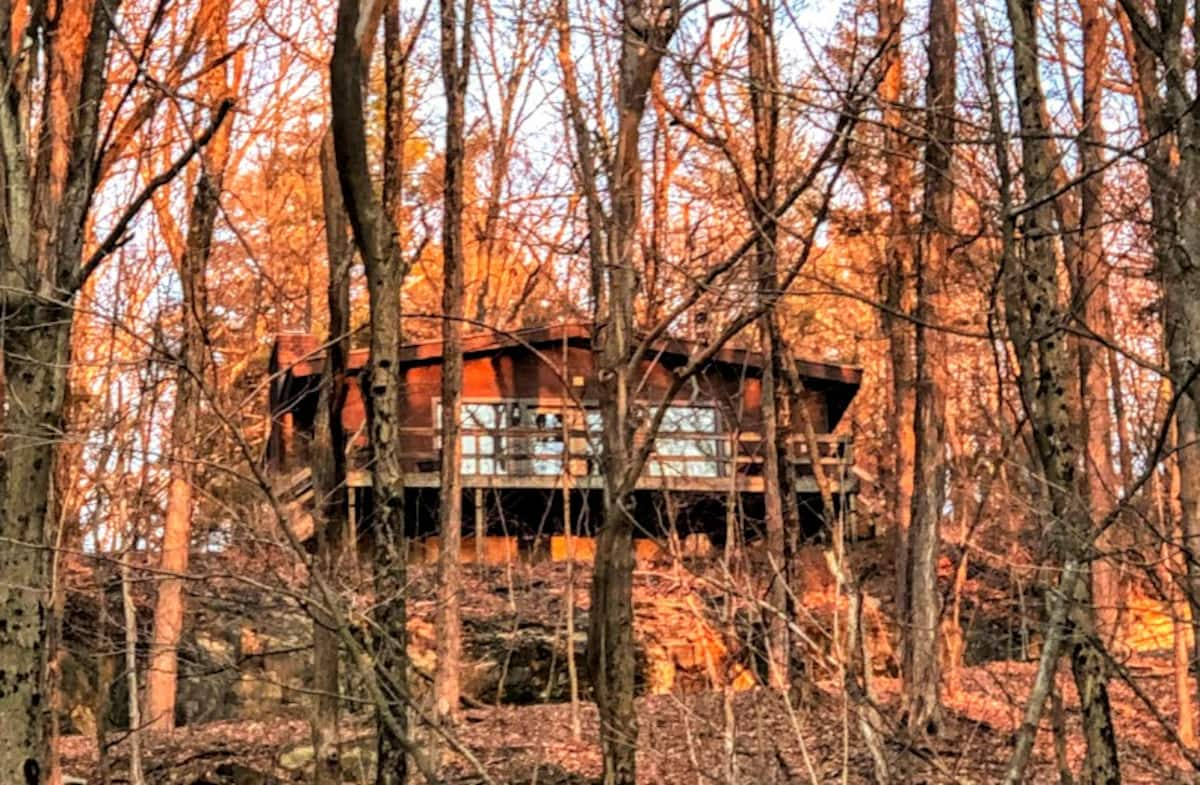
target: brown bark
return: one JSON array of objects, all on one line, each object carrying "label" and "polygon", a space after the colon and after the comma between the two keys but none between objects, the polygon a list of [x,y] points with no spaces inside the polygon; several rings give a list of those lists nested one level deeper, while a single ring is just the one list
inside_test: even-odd
[{"label": "brown bark", "polygon": [[195,463],[198,457],[197,423],[207,351],[205,332],[207,305],[205,271],[219,199],[219,185],[202,172],[198,180],[193,202],[186,250],[180,261],[183,307],[184,339],[177,378],[175,410],[172,426],[172,465],[159,568],[166,577],[160,581],[155,605],[154,628],[147,678],[146,699],[147,725],[156,731],[174,728],[174,714],[177,679],[177,650],[184,619],[184,582],[189,556]]},{"label": "brown bark", "polygon": [[966,643],[962,623],[962,611],[964,590],[969,568],[969,553],[966,532],[960,543],[961,553],[954,572],[949,612],[941,622],[941,633],[942,669],[945,682],[946,694],[953,698],[961,695],[961,670]]},{"label": "brown bark", "polygon": [[[1026,405],[1045,484],[1049,492],[1053,552],[1064,564],[1059,597],[1055,600],[1030,707],[1044,698],[1045,682],[1052,679],[1061,643],[1067,645],[1080,702],[1087,752],[1083,777],[1088,783],[1119,783],[1120,772],[1107,692],[1104,653],[1097,637],[1086,562],[1091,553],[1092,518],[1079,489],[1078,448],[1072,440],[1079,430],[1071,415],[1070,379],[1074,375],[1063,325],[1063,309],[1059,300],[1055,198],[1055,162],[1045,121],[1045,100],[1038,73],[1036,5],[1032,0],[1008,0],[1007,7],[1014,43],[1014,80],[1022,138],[1021,170],[1027,203],[1021,215],[1021,236],[1018,242],[1011,216],[1005,220],[1006,274],[1009,278],[1006,308],[1021,329],[1014,343],[1026,392]],[[1033,735],[1027,723],[1037,715],[1028,713],[1008,773],[1008,782],[1020,781]]]},{"label": "brown bark", "polygon": [[[320,156],[327,256],[329,270],[326,297],[329,322],[326,360],[322,374],[311,452],[313,487],[317,502],[317,551],[313,569],[320,572],[326,585],[336,585],[337,572],[343,550],[354,545],[354,532],[348,531],[348,490],[346,486],[346,437],[341,414],[346,395],[347,361],[350,349],[350,270],[353,258],[348,221],[343,207],[334,159],[332,134],[323,139]],[[312,728],[315,760],[314,785],[338,785],[341,781],[339,736],[340,720],[340,661],[337,629],[339,608],[325,608],[317,591],[313,628],[313,687],[316,693]]]},{"label": "brown bark", "polygon": [[[1102,83],[1107,55],[1107,25],[1097,0],[1080,0],[1083,48],[1082,127],[1079,139],[1082,182],[1080,188],[1080,251],[1075,279],[1075,307],[1089,329],[1110,340],[1112,329],[1103,232],[1104,209],[1101,201],[1104,181],[1101,150],[1105,140],[1101,115]],[[1093,518],[1101,519],[1117,504],[1120,481],[1114,467],[1111,445],[1115,430],[1110,401],[1110,363],[1116,363],[1109,350],[1086,338],[1078,343],[1085,454],[1084,483]],[[1092,562],[1091,577],[1099,634],[1108,645],[1116,641],[1119,619],[1119,575],[1111,558],[1099,558]],[[1103,533],[1097,543],[1102,553],[1112,543],[1109,533]]]},{"label": "brown bark", "polygon": [[885,161],[885,188],[888,212],[885,254],[884,308],[880,310],[880,324],[888,342],[891,371],[891,399],[887,419],[887,429],[894,445],[890,469],[892,474],[890,506],[896,550],[897,582],[897,607],[907,607],[908,530],[911,517],[914,482],[914,407],[913,330],[905,316],[911,308],[913,243],[911,238],[912,168],[913,152],[901,109],[904,101],[904,65],[901,47],[901,27],[905,14],[904,0],[880,0],[877,10],[879,34],[882,47],[880,57],[881,76],[877,90],[882,109]]},{"label": "brown bark", "polygon": [[[766,362],[763,369],[762,386],[762,451],[763,491],[768,567],[766,601],[768,605],[766,652],[767,656],[769,685],[776,689],[788,689],[790,674],[790,638],[789,631],[787,546],[781,485],[782,473],[779,445],[779,415],[777,401],[778,392],[773,362]],[[774,316],[768,315],[759,320],[764,358],[774,358],[772,337],[774,332],[769,322]]]},{"label": "brown bark", "polygon": [[1069,739],[1067,733],[1065,714],[1061,693],[1055,685],[1050,694],[1051,708],[1051,721],[1054,745],[1055,761],[1058,768],[1060,785],[1074,785],[1074,779],[1068,755]]},{"label": "brown bark", "polygon": [[108,595],[112,577],[111,564],[105,558],[97,561],[94,571],[95,584],[97,591],[99,610],[97,621],[96,649],[94,657],[96,674],[94,698],[92,708],[95,719],[95,741],[97,748],[97,777],[100,785],[108,785],[111,781],[111,758],[109,752],[108,723],[111,689],[116,677],[116,658],[109,633]]},{"label": "brown bark", "polygon": [[[129,782],[133,785],[145,785],[142,749],[142,735],[143,729],[138,702],[138,674],[136,650],[138,641],[136,607],[133,600],[131,572],[127,553],[122,556],[120,568],[120,577],[125,637],[124,654],[124,669],[127,688],[127,696],[129,715]],[[124,507],[126,498],[122,495],[120,505]],[[127,517],[122,513],[121,518]]]},{"label": "brown bark", "polygon": [[473,0],[465,0],[460,31],[456,0],[441,0],[441,66],[446,104],[442,232],[443,283],[442,306],[441,450],[439,504],[440,553],[438,562],[437,657],[435,676],[435,707],[438,717],[453,721],[459,715],[461,659],[462,655],[460,550],[462,529],[461,442],[459,437],[463,366],[462,341],[464,306],[464,269],[463,228],[465,161],[465,102],[471,65]]},{"label": "brown bark", "polygon": [[1200,172],[1199,130],[1196,100],[1184,79],[1190,68],[1184,57],[1184,39],[1191,34],[1187,26],[1188,4],[1183,0],[1172,0],[1155,5],[1151,21],[1140,4],[1121,0],[1122,20],[1134,76],[1142,135],[1146,145],[1146,172],[1149,185],[1156,270],[1162,285],[1164,334],[1173,391],[1181,393],[1175,413],[1184,549],[1187,565],[1187,592],[1193,630],[1193,664],[1200,655],[1200,584],[1200,441],[1200,390],[1194,360],[1200,353],[1200,268],[1193,263],[1200,253],[1200,193],[1193,187]]},{"label": "brown bark", "polygon": [[[156,599],[153,639],[151,643],[151,660],[147,670],[146,711],[149,726],[156,730],[169,730],[175,727],[175,703],[177,683],[177,649],[182,630],[184,614],[184,577],[188,564],[192,507],[193,464],[177,453],[189,449],[195,427],[193,395],[183,391],[194,384],[183,369],[178,375],[180,383],[177,389],[176,406],[180,409],[175,416],[172,437],[177,455],[178,468],[173,469],[168,488],[168,499],[159,569],[170,576],[160,580]],[[184,368],[199,368],[185,361]]]},{"label": "brown bark", "polygon": [[[51,598],[48,609],[46,644],[47,655],[46,682],[50,713],[49,732],[50,753],[47,777],[49,785],[61,785],[63,778],[61,746],[64,705],[63,677],[67,651],[64,642],[68,587],[65,577],[66,553],[79,547],[81,531],[77,523],[80,507],[78,488],[84,449],[82,445],[67,443],[60,445],[56,460],[52,492],[52,508],[51,517],[55,522],[54,530],[48,534],[54,550],[51,556],[50,570]],[[66,419],[71,420],[72,402],[68,399]]]},{"label": "brown bark", "polygon": [[[1182,543],[1186,564],[1186,598],[1190,608],[1193,639],[1190,660],[1193,668],[1200,657],[1200,568],[1195,559],[1200,553],[1200,428],[1196,425],[1200,412],[1191,395],[1185,395],[1179,398],[1176,411],[1176,431],[1178,444],[1176,458],[1179,476],[1179,502],[1181,514]],[[1173,362],[1173,383],[1178,384]]]},{"label": "brown bark", "polygon": [[[1189,748],[1194,749],[1197,745],[1197,737],[1195,723],[1195,701],[1191,683],[1188,639],[1190,610],[1177,588],[1172,585],[1172,598],[1171,611],[1173,619],[1172,629],[1173,637],[1173,677],[1178,714],[1177,733],[1181,742]],[[1176,564],[1183,573],[1182,564]]]},{"label": "brown bark", "polygon": [[407,778],[408,689],[406,584],[407,580],[403,470],[400,458],[401,397],[400,352],[402,345],[401,294],[408,263],[400,252],[394,218],[403,176],[405,90],[404,79],[411,45],[400,40],[397,3],[389,1],[385,10],[385,45],[386,119],[383,205],[374,193],[368,164],[364,109],[364,77],[375,26],[369,23],[379,7],[371,0],[340,0],[330,75],[334,149],[343,200],[366,275],[371,329],[368,365],[362,377],[372,455],[373,531],[376,547],[375,580],[377,633],[372,637],[371,677],[381,695],[376,705],[378,785],[402,784]]},{"label": "brown bark", "polygon": [[902,665],[904,714],[909,733],[936,735],[941,719],[939,636],[941,600],[936,579],[940,546],[940,521],[945,494],[943,457],[945,415],[943,369],[946,359],[943,339],[932,326],[945,316],[940,285],[948,279],[948,245],[953,233],[953,211],[952,146],[955,130],[957,23],[957,0],[935,0],[929,5],[929,65],[926,87],[927,139],[923,157],[924,178],[923,209],[915,273],[916,287],[914,434],[914,490],[908,543],[906,604],[904,610]]},{"label": "brown bark", "polygon": [[772,358],[764,363],[762,379],[762,451],[766,541],[770,567],[766,600],[770,608],[767,626],[767,656],[770,686],[780,690],[789,687],[790,651],[788,620],[788,554],[783,482],[786,451],[781,450],[780,405],[775,363],[778,341],[774,323],[774,305],[778,298],[777,249],[778,227],[768,219],[777,209],[777,176],[776,155],[779,120],[777,66],[773,25],[774,8],[769,0],[749,0],[747,7],[747,41],[749,76],[749,97],[753,126],[753,180],[743,185],[743,201],[752,226],[756,228],[753,271],[760,304],[769,310],[758,321],[763,358]]},{"label": "brown bark", "polygon": [[634,657],[632,587],[633,491],[644,461],[635,458],[630,378],[633,373],[636,342],[634,334],[635,254],[641,202],[642,165],[639,148],[639,130],[650,88],[665,49],[678,26],[680,7],[676,1],[661,6],[625,0],[621,8],[622,43],[620,56],[615,151],[608,168],[609,215],[603,217],[588,134],[570,60],[567,6],[564,0],[558,4],[559,54],[575,138],[580,182],[588,204],[593,305],[598,326],[595,337],[599,407],[604,425],[601,464],[604,487],[604,518],[596,546],[589,621],[587,657],[600,718],[605,785],[632,785],[636,780],[637,719],[634,703]]},{"label": "brown bark", "polygon": [[[171,468],[159,568],[164,577],[158,584],[146,685],[145,711],[148,728],[161,731],[173,729],[177,683],[177,651],[185,614],[184,576],[188,568],[196,461],[200,456],[197,428],[207,356],[207,311],[206,272],[228,154],[229,125],[225,125],[211,144],[196,183],[189,214],[186,244],[182,249],[174,248],[182,293],[181,311],[182,345],[176,377],[176,396],[171,432]],[[229,0],[207,0],[200,9],[197,24],[202,32],[207,70],[201,86],[205,97],[214,107],[228,95],[229,88],[222,68],[217,67],[218,59],[226,55]]]},{"label": "brown bark", "polygon": [[[1110,388],[1113,404],[1113,413],[1116,425],[1118,438],[1117,453],[1120,470],[1121,487],[1131,488],[1134,482],[1133,449],[1129,425],[1129,415],[1124,395],[1124,386],[1121,377],[1117,351],[1107,352]],[[1112,316],[1110,308],[1106,318],[1111,330]]]},{"label": "brown bark", "polygon": [[[55,446],[61,437],[67,378],[66,367],[72,320],[70,304],[83,280],[81,265],[85,221],[94,187],[92,167],[97,145],[98,114],[106,80],[110,19],[118,4],[95,4],[91,10],[89,32],[80,50],[78,95],[68,105],[74,112],[74,122],[62,137],[68,164],[56,199],[40,199],[36,217],[32,210],[32,195],[51,195],[50,169],[32,167],[38,149],[53,142],[49,129],[65,119],[51,115],[42,118],[45,133],[29,132],[16,109],[38,99],[27,92],[32,83],[16,71],[9,17],[0,26],[0,46],[4,47],[0,76],[4,94],[0,104],[0,152],[4,229],[0,236],[0,281],[6,289],[0,304],[6,327],[3,338],[4,397],[7,404],[0,455],[0,573],[5,576],[0,592],[0,695],[0,781],[42,785],[48,772],[47,711],[44,652],[46,603],[50,594],[47,543]],[[30,63],[42,58],[51,73],[58,70],[60,53],[52,51],[60,42],[46,35],[47,18],[37,13],[27,21],[32,50],[23,55]],[[34,238],[35,227],[54,225],[54,236]],[[45,90],[54,90],[50,73],[45,75]]]},{"label": "brown bark", "polygon": [[[1178,715],[1177,732],[1181,741],[1187,746],[1195,749],[1197,742],[1195,723],[1195,696],[1191,685],[1189,637],[1192,631],[1190,621],[1191,609],[1184,588],[1188,577],[1182,549],[1177,550],[1172,546],[1181,532],[1182,514],[1178,504],[1180,479],[1177,461],[1168,461],[1165,470],[1167,487],[1164,489],[1164,478],[1156,473],[1153,484],[1156,520],[1159,530],[1165,537],[1162,547],[1162,581],[1171,610],[1173,639],[1174,671],[1173,675]],[[1176,440],[1172,429],[1171,439],[1167,446],[1168,452],[1174,452]]]}]

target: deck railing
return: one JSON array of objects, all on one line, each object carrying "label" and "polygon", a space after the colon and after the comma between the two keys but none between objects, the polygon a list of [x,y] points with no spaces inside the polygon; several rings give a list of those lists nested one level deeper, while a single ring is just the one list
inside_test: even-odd
[{"label": "deck railing", "polygon": [[[464,478],[503,477],[509,478],[598,477],[600,473],[601,434],[593,430],[518,428],[490,429],[463,426],[459,434],[463,444],[462,471]],[[648,480],[655,478],[687,478],[710,481],[730,477],[762,477],[762,436],[751,432],[726,433],[671,431],[659,433],[642,476]],[[400,428],[400,458],[406,473],[423,474],[439,472],[441,432],[436,428]],[[817,436],[818,459],[831,479],[842,477],[853,461],[852,440],[848,436],[824,434]],[[812,476],[812,460],[806,439],[797,435],[788,446],[789,456],[801,476]],[[639,447],[645,443],[640,435],[634,439]]]}]

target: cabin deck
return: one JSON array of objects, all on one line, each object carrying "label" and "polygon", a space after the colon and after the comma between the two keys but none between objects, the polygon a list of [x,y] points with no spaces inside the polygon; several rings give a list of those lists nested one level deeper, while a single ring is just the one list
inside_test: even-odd
[{"label": "cabin deck", "polygon": [[[523,330],[508,337],[478,335],[466,342],[460,404],[461,485],[465,511],[486,509],[501,525],[520,519],[537,529],[562,530],[568,509],[603,505],[602,440],[604,429],[591,328],[568,324]],[[678,389],[675,377],[703,347],[683,340],[659,339],[639,362],[637,393],[628,413],[636,422],[633,450],[645,448],[650,423],[659,423],[648,458],[635,487],[639,524],[653,530],[664,508],[694,519],[693,528],[724,528],[730,500],[747,522],[764,518],[762,356],[747,350],[724,349]],[[835,433],[861,383],[862,369],[796,358],[805,386],[793,404],[817,435],[813,455],[805,438],[791,438],[783,457],[794,469],[794,489],[802,508],[819,509],[818,466],[841,509],[853,509],[858,483],[850,437]],[[319,341],[311,336],[281,336],[272,354],[271,427],[267,458],[279,498],[302,518],[312,504],[310,454],[318,403],[322,354]],[[400,421],[394,437],[412,511],[409,522],[412,532],[429,532],[441,485],[441,344],[436,342],[406,347],[398,372],[401,383]],[[367,521],[372,503],[368,424],[362,374],[368,358],[359,350],[350,355],[341,420],[349,441],[347,484],[358,491],[349,497]]]},{"label": "cabin deck", "polygon": [[[535,429],[507,429],[502,432],[488,429],[463,428],[460,435],[464,443],[461,483],[464,489],[558,489],[601,490],[603,486],[594,435],[581,430],[565,432],[570,449],[564,458],[562,437]],[[680,491],[712,493],[763,492],[761,437],[757,434],[722,434],[707,432],[669,432],[660,436],[636,486],[638,490]],[[436,488],[440,486],[438,436],[436,429],[408,428],[401,430],[406,449],[401,454],[407,488]],[[852,439],[848,436],[824,434],[816,436],[821,467],[833,493],[852,492],[855,482]],[[791,454],[799,493],[815,493],[819,491],[807,442],[798,438],[792,441]],[[347,473],[350,487],[370,487],[369,467],[361,463]]]}]

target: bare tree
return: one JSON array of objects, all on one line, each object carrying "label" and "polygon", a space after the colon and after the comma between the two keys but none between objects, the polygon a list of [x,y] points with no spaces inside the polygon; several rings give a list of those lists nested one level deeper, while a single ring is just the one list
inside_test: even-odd
[{"label": "bare tree", "polygon": [[888,340],[891,377],[891,399],[887,417],[888,430],[896,445],[890,461],[891,481],[889,503],[896,548],[897,582],[897,607],[907,608],[908,558],[908,531],[912,511],[914,446],[912,429],[908,426],[913,416],[913,337],[911,324],[903,317],[911,307],[913,243],[912,239],[913,151],[904,119],[905,88],[902,31],[905,9],[903,0],[880,0],[877,11],[881,51],[878,93],[882,109],[883,139],[885,158],[885,189],[888,213],[883,286],[884,308],[879,310],[881,326]]},{"label": "bare tree", "polygon": [[778,689],[788,688],[791,654],[788,625],[790,534],[799,526],[795,516],[785,516],[785,498],[793,486],[784,484],[787,453],[780,427],[780,385],[776,374],[780,345],[775,309],[779,294],[777,254],[779,237],[778,227],[769,219],[777,211],[778,189],[777,161],[780,89],[772,3],[768,1],[748,0],[746,11],[749,101],[753,126],[753,180],[740,179],[743,201],[752,226],[756,227],[753,271],[758,296],[765,311],[758,324],[764,361],[762,375],[763,469],[767,548],[770,560],[767,601],[773,610],[768,619],[767,652],[770,685]]},{"label": "bare tree", "polygon": [[567,0],[559,0],[557,7],[560,67],[563,71],[567,108],[575,138],[577,175],[587,204],[593,309],[596,326],[595,342],[598,377],[598,402],[604,426],[601,465],[604,487],[604,516],[596,547],[588,639],[588,664],[601,721],[605,785],[632,785],[635,781],[635,761],[638,730],[634,696],[635,668],[632,595],[634,507],[633,490],[643,464],[635,459],[634,433],[638,424],[632,414],[631,376],[634,372],[637,340],[634,334],[635,265],[636,239],[640,219],[642,163],[639,147],[640,127],[652,83],[668,44],[678,27],[681,8],[676,0],[661,6],[624,0],[620,14],[621,38],[615,145],[607,175],[610,206],[607,212],[602,205],[590,135],[570,53],[570,30]]},{"label": "bare tree", "polygon": [[413,38],[401,39],[398,3],[389,0],[384,10],[386,103],[385,110],[384,190],[382,202],[375,194],[368,163],[364,110],[364,79],[380,8],[373,0],[340,0],[330,74],[334,151],[343,200],[367,279],[371,333],[368,365],[363,378],[372,456],[373,528],[376,543],[375,582],[376,604],[372,654],[374,673],[387,704],[377,706],[377,784],[392,785],[406,781],[408,674],[406,644],[407,636],[404,472],[401,458],[402,386],[400,357],[403,341],[401,316],[403,283],[410,263],[400,248],[394,216],[403,179],[404,121],[406,102],[404,78]]},{"label": "bare tree", "polygon": [[459,437],[463,366],[462,341],[464,306],[464,267],[463,230],[465,159],[465,104],[471,64],[474,0],[464,0],[460,31],[456,0],[441,0],[441,66],[446,104],[442,237],[443,278],[442,309],[442,352],[441,451],[439,501],[440,550],[438,564],[438,638],[435,683],[437,716],[453,720],[459,713],[462,636],[460,609],[462,587],[460,561],[462,521],[461,442]]},{"label": "bare tree", "polygon": [[[1093,520],[1079,488],[1077,422],[1073,422],[1069,388],[1074,371],[1064,329],[1064,311],[1058,288],[1059,217],[1055,208],[1055,165],[1039,72],[1036,4],[1030,0],[1009,0],[1007,8],[1014,42],[1014,81],[1022,140],[1020,169],[1027,203],[1016,208],[1004,193],[1005,304],[1012,343],[1020,366],[1023,395],[1048,497],[1053,549],[1064,567],[1050,617],[1049,628],[1029,708],[1043,701],[1052,684],[1062,644],[1067,643],[1081,706],[1087,751],[1084,776],[1089,783],[1118,783],[1120,772],[1107,689],[1106,656],[1097,634],[1086,563],[1092,548]],[[1030,727],[1033,712],[1027,714],[1008,773],[1008,782],[1020,781],[1036,726]]]},{"label": "bare tree", "polygon": [[[216,135],[203,159],[190,204],[186,241],[181,242],[168,202],[155,199],[159,223],[172,229],[164,231],[176,259],[182,292],[181,319],[182,333],[171,434],[171,471],[159,566],[165,577],[159,581],[146,683],[145,711],[148,728],[170,731],[174,726],[178,663],[177,652],[185,614],[184,583],[188,565],[192,529],[194,472],[200,454],[198,422],[202,400],[201,381],[208,366],[208,302],[206,273],[228,155],[229,125],[225,125]],[[227,51],[229,0],[205,0],[198,11],[197,22],[204,48],[202,95],[214,112],[231,93],[223,64]]]},{"label": "bare tree", "polygon": [[[325,364],[323,368],[311,452],[313,487],[316,504],[317,551],[314,565],[329,586],[335,585],[343,551],[356,546],[355,532],[348,530],[347,437],[342,419],[348,381],[347,372],[350,343],[350,269],[354,255],[334,161],[333,140],[331,132],[322,141],[320,159],[327,256],[329,269],[326,296],[329,323]],[[313,726],[315,765],[314,785],[338,785],[341,780],[339,742],[340,690],[340,661],[337,629],[339,608],[323,615],[318,612],[313,619],[313,663],[315,698]],[[321,607],[319,592],[317,606]]]},{"label": "bare tree", "polygon": [[1136,90],[1150,196],[1152,241],[1157,275],[1161,281],[1164,336],[1172,387],[1179,399],[1175,414],[1180,503],[1187,570],[1187,600],[1190,606],[1193,635],[1192,663],[1200,650],[1200,535],[1200,383],[1197,379],[1195,358],[1200,355],[1200,269],[1193,262],[1200,254],[1200,193],[1192,186],[1200,169],[1200,138],[1195,89],[1187,84],[1187,49],[1189,4],[1184,0],[1173,0],[1155,5],[1152,11],[1130,0],[1120,0]]},{"label": "bare tree", "polygon": [[941,599],[937,581],[940,550],[940,520],[945,499],[944,454],[944,343],[936,329],[942,298],[940,288],[948,278],[948,245],[953,233],[953,205],[952,146],[955,131],[957,22],[957,0],[934,0],[929,7],[929,64],[926,82],[926,136],[923,161],[924,181],[920,236],[915,259],[916,305],[915,315],[914,488],[906,567],[907,578],[902,623],[903,650],[904,710],[909,731],[935,735],[941,720],[939,650]]},{"label": "bare tree", "polygon": [[[1078,269],[1073,272],[1074,307],[1087,328],[1108,340],[1113,334],[1109,302],[1108,263],[1104,247],[1105,210],[1103,204],[1104,172],[1102,152],[1105,142],[1102,113],[1102,95],[1108,51],[1108,23],[1097,0],[1080,0],[1083,54],[1081,131],[1078,138],[1080,168]],[[1102,518],[1117,504],[1120,479],[1115,469],[1111,447],[1116,429],[1110,400],[1120,398],[1121,389],[1114,383],[1115,354],[1099,343],[1085,338],[1078,343],[1078,354],[1084,436],[1086,450],[1084,480],[1093,518]],[[1112,558],[1101,557],[1092,562],[1091,575],[1099,631],[1107,645],[1115,642],[1118,631],[1119,576]],[[1108,550],[1111,532],[1102,533],[1097,544],[1101,551]]]},{"label": "bare tree", "polygon": [[[597,357],[598,395],[603,423],[601,467],[605,488],[604,521],[597,544],[589,621],[588,659],[601,720],[606,783],[625,783],[634,781],[637,723],[633,697],[632,578],[633,492],[649,457],[672,400],[732,339],[773,309],[778,297],[759,298],[730,315],[720,331],[678,370],[643,423],[633,414],[633,382],[652,344],[751,252],[764,231],[768,233],[803,195],[811,196],[815,205],[805,230],[790,229],[802,245],[778,280],[776,292],[786,292],[811,256],[818,231],[828,217],[833,186],[838,181],[862,101],[862,73],[854,74],[837,111],[837,122],[820,150],[778,199],[775,210],[722,257],[697,276],[667,312],[643,333],[634,334],[635,272],[634,240],[640,207],[638,129],[653,78],[679,20],[677,7],[650,11],[631,4],[624,5],[616,98],[618,123],[611,158],[596,154],[571,54],[567,2],[557,3],[559,50],[567,117],[574,138],[576,177],[588,217],[588,250],[597,333],[592,337]],[[678,112],[672,117],[707,142],[721,149],[726,141],[697,126]],[[611,207],[606,208],[598,185],[602,171]]]},{"label": "bare tree", "polygon": [[[95,2],[90,10],[74,5],[72,13],[87,15],[83,40],[53,35],[46,5],[31,2],[22,14],[0,13],[0,77],[6,97],[0,103],[0,157],[3,161],[3,230],[0,234],[0,286],[3,290],[5,409],[3,458],[0,462],[0,569],[6,577],[0,596],[6,626],[0,637],[0,739],[0,779],[38,785],[47,775],[46,712],[43,648],[49,562],[45,548],[50,523],[50,486],[57,442],[61,438],[74,298],[93,272],[123,240],[134,218],[158,188],[170,181],[209,140],[230,106],[223,101],[208,128],[163,172],[150,180],[117,218],[111,230],[83,257],[98,183],[95,163],[107,153],[100,115],[110,69],[109,40],[120,11],[120,2]],[[24,20],[23,30],[12,29],[16,20]],[[66,167],[50,166],[55,155]]]}]

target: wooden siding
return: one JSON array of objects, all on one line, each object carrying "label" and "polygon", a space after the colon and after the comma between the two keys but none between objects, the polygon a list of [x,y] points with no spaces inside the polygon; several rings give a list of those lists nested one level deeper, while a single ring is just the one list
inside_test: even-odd
[{"label": "wooden siding", "polygon": [[[588,332],[577,325],[559,325],[498,339],[479,336],[468,338],[464,369],[463,402],[521,401],[573,407],[594,405],[596,398],[594,360]],[[271,390],[272,430],[268,453],[273,468],[282,474],[304,466],[307,460],[307,438],[311,436],[322,357],[318,342],[310,336],[290,334],[278,338],[270,363],[274,381]],[[719,438],[732,445],[736,433],[753,442],[761,427],[761,362],[754,352],[727,350],[678,392],[672,403],[715,407],[719,412]],[[412,457],[411,476],[416,486],[430,483],[429,461],[437,454],[435,419],[441,383],[440,342],[431,342],[406,348],[402,367],[404,399],[402,451]],[[816,431],[825,437],[835,428],[858,387],[861,372],[849,367],[803,361],[799,366],[809,389],[804,400]],[[634,395],[645,406],[661,402],[677,369],[686,363],[695,346],[678,341],[657,343],[654,355],[644,362]],[[350,376],[342,418],[354,448],[366,447],[365,410],[357,372]],[[645,477],[647,487],[671,487],[682,480],[698,487],[729,482],[721,477]],[[821,460],[831,459],[844,469],[851,459],[846,440],[823,438],[823,443],[840,445]],[[522,485],[521,476],[463,478],[466,482],[488,487]],[[761,490],[761,481],[753,466],[738,467],[747,491]],[[572,458],[567,465],[585,484],[592,481]],[[362,351],[351,356],[351,369],[363,369],[366,357]],[[556,477],[530,477],[524,485],[537,488]],[[575,436],[569,436],[569,452],[576,453]],[[802,456],[808,451],[799,443],[796,452]]]}]

